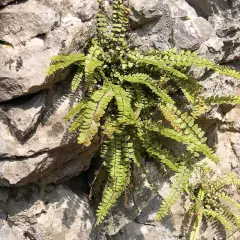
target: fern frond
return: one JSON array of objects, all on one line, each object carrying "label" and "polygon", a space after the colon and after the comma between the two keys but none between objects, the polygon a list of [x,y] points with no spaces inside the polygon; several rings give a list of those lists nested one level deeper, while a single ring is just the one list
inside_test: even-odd
[{"label": "fern frond", "polygon": [[87,106],[88,99],[86,98],[81,100],[80,101],[80,102],[75,105],[68,113],[65,117],[64,119],[66,120],[66,121],[79,115]]},{"label": "fern frond", "polygon": [[83,68],[79,66],[76,73],[75,74],[72,80],[71,86],[71,90],[74,92],[76,91],[81,83],[84,73],[83,72]]},{"label": "fern frond", "polygon": [[163,219],[163,217],[167,215],[170,209],[177,201],[181,195],[183,193],[184,189],[188,183],[189,179],[191,175],[191,171],[188,169],[183,165],[178,168],[178,172],[175,175],[171,188],[169,195],[165,198],[164,199],[160,209],[157,214],[156,220],[159,221]]},{"label": "fern frond", "polygon": [[207,139],[204,136],[205,134],[199,126],[195,122],[194,118],[187,113],[188,112],[183,113],[173,104],[167,103],[166,105],[158,104],[159,109],[163,114],[166,120],[170,121],[169,122],[176,131],[180,132],[184,135],[189,135],[197,139],[202,143],[205,143]]},{"label": "fern frond", "polygon": [[233,77],[237,79],[240,79],[240,73],[233,69],[227,68],[229,67],[219,65],[212,62],[204,58],[199,57],[196,52],[192,53],[191,51],[177,51],[174,47],[174,49],[167,50],[160,53],[161,57],[162,60],[163,58],[166,62],[166,64],[168,64],[172,66],[181,67],[186,67],[195,66],[199,67],[206,68],[209,70],[213,70],[223,75],[229,76]]},{"label": "fern frond", "polygon": [[221,214],[220,213],[210,209],[204,209],[203,213],[207,216],[213,219],[215,219],[219,220],[220,223],[224,226],[226,230],[231,231],[232,231],[232,227],[231,225],[225,217]]},{"label": "fern frond", "polygon": [[234,95],[230,96],[232,95],[228,95],[226,96],[213,96],[205,98],[205,102],[208,104],[219,104],[217,105],[224,104],[229,104],[233,105],[240,104],[240,96]]},{"label": "fern frond", "polygon": [[165,149],[155,141],[151,138],[150,134],[146,133],[143,129],[138,128],[138,132],[137,133],[144,147],[150,155],[151,156],[159,160],[167,166],[167,167],[175,172],[177,172],[178,167],[175,163],[176,161],[176,157],[175,157],[166,149]]},{"label": "fern frond", "polygon": [[240,184],[240,180],[237,176],[236,173],[232,172],[231,173],[225,174],[222,176],[218,178],[214,181],[211,182],[211,183],[215,188],[215,189],[219,190],[226,186],[231,185],[239,186]]},{"label": "fern frond", "polygon": [[97,68],[98,68],[103,65],[104,61],[98,59],[104,54],[104,53],[103,49],[99,46],[97,45],[96,41],[93,40],[94,44],[93,45],[89,50],[88,54],[86,55],[85,62],[85,77],[86,87],[90,89],[91,90],[93,86],[97,83],[97,81],[94,74]]},{"label": "fern frond", "polygon": [[174,102],[172,98],[163,90],[158,86],[157,81],[154,81],[149,75],[145,74],[137,73],[139,74],[126,75],[118,77],[123,81],[126,81],[132,83],[138,84],[142,84],[146,86],[150,89],[152,90],[152,92],[162,99],[165,103],[166,102],[174,104]]},{"label": "fern frond", "polygon": [[222,192],[221,194],[221,198],[225,201],[231,204],[236,208],[237,208],[238,211],[240,211],[240,203],[239,203],[233,199],[233,198],[226,194],[227,193]]},{"label": "fern frond", "polygon": [[202,207],[204,196],[204,191],[203,191],[200,189],[197,196],[196,200],[195,207],[194,211],[196,212],[196,218],[193,225],[193,228],[190,235],[190,240],[198,240],[199,238],[199,233],[202,222],[203,216],[203,205]]},{"label": "fern frond", "polygon": [[231,208],[227,206],[222,205],[220,206],[218,211],[221,211],[222,215],[225,216],[226,219],[234,226],[238,228],[239,231],[240,229],[240,218]]},{"label": "fern frond", "polygon": [[143,127],[144,127],[150,131],[158,132],[159,134],[176,141],[187,145],[187,150],[191,152],[191,153],[195,153],[195,152],[204,154],[206,156],[210,159],[215,162],[219,162],[219,160],[215,155],[213,150],[205,144],[200,141],[199,140],[199,139],[190,134],[186,134],[181,132],[178,132],[174,130],[164,126],[163,125],[159,126],[150,121],[151,122],[144,122]]},{"label": "fern frond", "polygon": [[66,56],[64,55],[59,55],[52,58],[52,61],[50,67],[48,68],[46,76],[48,77],[49,76],[53,74],[59,70],[62,69],[66,68],[73,64],[77,64],[78,65],[84,61],[85,59],[85,55],[82,53],[74,53]]},{"label": "fern frond", "polygon": [[108,142],[107,148],[107,152],[104,153],[107,170],[109,172],[109,176],[108,181],[103,194],[103,198],[98,208],[97,213],[97,218],[96,225],[99,225],[104,219],[107,215],[111,209],[116,203],[118,199],[124,191],[126,187],[127,178],[129,177],[130,169],[130,165],[133,152],[132,144],[126,141],[124,136],[118,135],[114,135],[113,139]]},{"label": "fern frond", "polygon": [[131,59],[135,61],[139,64],[145,65],[154,66],[158,67],[160,71],[165,71],[169,74],[175,77],[179,78],[183,80],[187,80],[188,78],[188,76],[170,65],[168,65],[166,61],[162,59],[157,59],[156,57],[152,56],[148,56],[142,55],[138,53],[130,52],[132,53],[128,53],[128,57]]},{"label": "fern frond", "polygon": [[104,86],[99,90],[95,91],[91,97],[90,101],[88,103],[87,108],[84,112],[84,113],[81,117],[83,120],[82,124],[80,127],[80,134],[78,138],[78,144],[83,144],[88,147],[91,143],[91,141],[98,130],[100,118],[104,115],[106,109],[109,103],[112,99],[114,95],[114,94],[111,87]]},{"label": "fern frond", "polygon": [[119,123],[125,123],[130,121],[134,114],[131,105],[131,99],[129,96],[128,92],[127,92],[122,88],[119,86],[112,84],[109,85],[111,86],[115,96],[118,108],[119,114],[118,119]]}]

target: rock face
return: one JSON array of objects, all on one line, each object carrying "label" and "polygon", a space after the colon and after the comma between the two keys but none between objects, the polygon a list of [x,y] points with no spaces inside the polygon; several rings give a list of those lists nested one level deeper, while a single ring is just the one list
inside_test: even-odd
[{"label": "rock face", "polygon": [[27,187],[13,190],[6,201],[6,208],[8,212],[8,220],[0,227],[0,233],[1,239],[11,240],[14,239],[18,240],[27,239],[39,239],[43,240],[48,239],[56,239],[63,240],[67,239],[74,240],[83,240],[89,238],[94,222],[94,216],[86,197],[80,196],[72,191],[70,188],[64,185],[59,185],[55,188],[51,187],[41,189],[35,185],[30,185]]},{"label": "rock face", "polygon": [[[96,153],[99,147],[99,139],[95,139],[93,144],[88,150],[76,144],[74,136],[69,135],[64,117],[68,111],[71,98],[69,83],[71,69],[67,69],[46,80],[45,73],[52,56],[62,53],[82,51],[89,41],[94,32],[98,5],[96,0],[26,0],[22,1],[0,0],[0,240],[21,240],[25,239],[44,240],[79,240],[84,239],[99,240],[103,239],[120,240],[150,240],[161,239],[168,240],[183,239],[187,234],[181,226],[183,214],[179,205],[173,210],[177,215],[174,225],[168,217],[161,223],[155,222],[154,217],[161,202],[156,195],[150,192],[139,178],[142,193],[136,190],[133,194],[137,201],[137,208],[131,200],[127,209],[119,204],[113,211],[100,234],[93,231],[94,218],[93,209],[85,195],[88,191],[88,175],[84,173],[91,165],[92,156]],[[240,54],[240,0],[151,0],[129,0],[131,32],[129,41],[131,45],[143,51],[154,49],[166,49],[173,47],[197,51],[201,55],[218,63],[227,65],[240,70],[238,62]],[[240,140],[239,107],[231,108],[225,105],[215,108],[201,121],[209,136],[209,144],[215,148],[217,153],[223,162],[216,168],[216,172],[223,173],[233,170],[240,174]],[[215,73],[210,73],[205,70],[193,69],[191,71],[199,78],[207,93],[221,95],[240,92],[240,83],[232,78],[222,77]],[[159,193],[164,197],[170,188],[164,178],[155,172],[155,166],[149,163],[148,167],[154,180],[159,185]],[[201,239],[224,239],[224,232],[220,237],[208,226],[204,226],[208,230],[201,235]],[[240,239],[235,233],[231,239]],[[136,172],[136,176],[141,176],[141,172]],[[84,177],[75,178],[79,174]],[[110,0],[105,2],[111,4]]]}]

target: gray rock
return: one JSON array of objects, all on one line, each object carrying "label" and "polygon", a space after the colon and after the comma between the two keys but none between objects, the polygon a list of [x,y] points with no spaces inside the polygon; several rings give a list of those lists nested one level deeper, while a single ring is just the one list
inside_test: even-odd
[{"label": "gray rock", "polygon": [[89,238],[92,227],[93,227],[94,219],[92,211],[86,197],[77,195],[66,186],[60,185],[53,189],[49,188],[45,189],[45,191],[39,191],[41,190],[34,185],[23,188],[21,188],[13,192],[8,202],[8,209],[9,215],[7,223],[8,223],[8,232],[2,232],[5,234],[12,234],[18,230],[19,234],[17,239],[21,239],[25,237],[33,238],[39,240],[43,240],[47,239],[51,240],[55,239],[62,240],[84,240]]},{"label": "gray rock", "polygon": [[0,6],[4,6],[13,1],[11,0],[0,0]]},{"label": "gray rock", "polygon": [[141,0],[130,0],[129,3],[129,4],[131,11],[130,17],[131,23],[133,28],[136,28],[158,19],[162,16],[163,12],[162,11],[162,5],[161,1],[157,0],[148,1],[148,2]]},{"label": "gray rock", "polygon": [[162,240],[176,240],[180,238],[172,237],[171,234],[168,230],[168,229],[163,226],[156,226],[148,224],[142,224],[140,223],[132,222],[129,224],[117,234],[113,237],[109,239],[114,240],[157,240],[155,239]]},{"label": "gray rock", "polygon": [[167,49],[171,47],[172,36],[172,32],[173,20],[170,16],[169,10],[167,6],[163,5],[161,9],[162,11],[162,15],[160,19],[146,24],[141,27],[142,28],[137,29],[130,34],[130,44],[135,47],[136,47],[140,50],[145,51],[152,49],[161,49],[159,50]]},{"label": "gray rock", "polygon": [[200,46],[200,42],[198,38],[195,30],[192,26],[191,22],[189,21],[184,21],[179,19],[179,20],[175,22],[174,26],[173,35],[173,41],[175,46],[180,49],[184,49],[195,50],[199,48]]},{"label": "gray rock", "polygon": [[[107,220],[105,224],[105,230],[108,235],[112,236],[116,234],[124,227],[129,223],[130,223],[140,215],[145,214],[147,211],[148,207],[152,207],[152,204],[155,200],[155,208],[159,208],[161,201],[157,201],[156,194],[150,190],[149,182],[145,180],[143,172],[139,169],[135,169],[134,175],[137,182],[136,181],[137,186],[134,187],[134,191],[131,192],[129,198],[129,202],[127,206],[123,206],[122,201],[120,201],[118,206],[113,209],[110,216]],[[158,171],[156,165],[153,163],[147,163],[147,169],[151,175],[151,182],[154,182],[158,188],[159,192],[159,195],[163,197],[167,195],[169,191],[169,183],[164,180],[161,175]]]},{"label": "gray rock", "polygon": [[[79,1],[77,7],[75,1],[66,5],[66,1],[61,1],[55,5],[59,7],[53,7],[54,3],[51,4],[47,1],[40,1],[30,0],[17,4],[10,5],[0,10],[0,39],[8,42],[11,47],[5,48],[0,44],[0,53],[1,57],[0,62],[1,71],[0,76],[0,90],[1,88],[0,102],[5,101],[23,95],[51,87],[55,82],[63,80],[65,76],[57,76],[54,78],[45,79],[47,67],[49,66],[51,57],[58,54],[64,49],[65,53],[72,51],[79,51],[86,45],[88,40],[92,34],[94,23],[91,19],[96,14],[96,1]],[[68,13],[63,14],[61,8],[68,9]],[[88,20],[85,25],[80,18]],[[72,6],[70,11],[69,6]]]},{"label": "gray rock", "polygon": [[197,16],[197,14],[195,10],[184,0],[162,0],[163,4],[167,4],[171,13],[171,17],[177,19],[177,18],[181,18],[182,20],[191,19],[195,19]]},{"label": "gray rock", "polygon": [[[62,181],[74,176],[85,170],[90,166],[90,162],[92,157],[99,147],[99,140],[96,138],[93,145],[89,148],[83,149],[77,144],[75,136],[67,135],[67,130],[68,126],[65,122],[64,118],[69,110],[70,95],[66,91],[69,86],[65,83],[50,91],[46,100],[46,104],[44,110],[41,114],[38,124],[34,125],[34,121],[30,121],[37,117],[40,109],[37,100],[41,100],[38,95],[29,101],[30,106],[36,104],[34,110],[24,111],[21,116],[12,114],[13,118],[29,119],[30,125],[24,124],[25,127],[32,125],[30,134],[23,141],[15,137],[15,129],[11,128],[11,124],[6,119],[6,115],[0,117],[0,185],[5,186],[16,185],[21,186],[30,182],[37,182],[48,183]],[[18,105],[15,102],[12,113],[23,106],[29,106],[26,99],[23,104]],[[20,128],[21,125],[16,125]]]},{"label": "gray rock", "polygon": [[39,122],[39,118],[42,110],[43,110],[45,101],[46,94],[44,93],[40,93],[35,96],[31,97],[31,96],[27,98],[22,100],[18,100],[18,103],[10,103],[0,104],[0,112],[3,116],[1,117],[4,118],[5,117],[9,124],[8,125],[9,127],[18,139],[21,140],[25,138],[31,131],[35,129],[38,122]]}]

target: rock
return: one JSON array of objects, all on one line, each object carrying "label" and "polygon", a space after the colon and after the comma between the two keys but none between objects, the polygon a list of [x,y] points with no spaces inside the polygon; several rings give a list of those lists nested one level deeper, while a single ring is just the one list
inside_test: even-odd
[{"label": "rock", "polygon": [[190,19],[194,19],[198,17],[198,16],[195,10],[184,0],[162,0],[163,4],[167,4],[171,13],[171,17],[175,19],[181,18],[183,20]]},{"label": "rock", "polygon": [[217,95],[222,96],[226,95],[239,94],[240,90],[240,84],[239,80],[233,79],[235,78],[223,76],[217,73],[213,73],[204,78],[206,79],[202,81],[201,82],[201,86],[202,84],[205,90],[205,92],[204,90],[206,96],[210,96],[212,95],[216,96]]},{"label": "rock", "polygon": [[1,229],[0,227],[0,232],[1,240],[24,240],[26,239],[24,235],[24,232],[22,232],[17,228],[18,227],[14,228],[14,230],[10,228],[10,227],[6,222]]},{"label": "rock", "polygon": [[174,44],[177,48],[182,49],[186,49],[195,50],[199,48],[200,46],[200,42],[198,38],[197,37],[195,29],[192,26],[190,21],[185,21],[179,20],[174,24],[173,37]]},{"label": "rock", "polygon": [[13,1],[11,0],[0,0],[0,6],[2,6],[6,5],[11,2]]},{"label": "rock", "polygon": [[165,5],[161,7],[162,13],[162,14],[159,20],[156,20],[152,22],[148,23],[144,25],[140,28],[133,31],[134,32],[130,34],[130,44],[135,47],[136,47],[140,50],[145,51],[152,49],[159,49],[161,50],[170,48],[172,46],[171,43],[173,19],[170,16],[169,10],[168,9],[166,5]]},{"label": "rock", "polygon": [[158,0],[153,0],[146,3],[146,1],[140,0],[130,0],[129,3],[129,4],[131,11],[130,18],[132,27],[134,28],[138,28],[139,27],[155,20],[158,20],[162,15],[163,14],[162,9],[162,3]]},{"label": "rock", "polygon": [[26,237],[33,238],[39,240],[51,239],[66,240],[84,240],[89,238],[92,227],[93,227],[94,219],[92,211],[86,197],[76,194],[67,187],[62,185],[60,185],[52,189],[48,188],[41,192],[37,186],[31,185],[30,186],[18,189],[12,193],[7,205],[9,214],[8,221],[7,220],[8,234],[12,234],[18,230],[19,234],[17,240]]},{"label": "rock", "polygon": [[238,106],[236,106],[225,115],[220,126],[220,130],[225,131],[227,131],[240,132],[240,122],[238,120],[238,116],[240,116],[240,107]]},{"label": "rock", "polygon": [[198,17],[193,19],[187,20],[184,21],[179,19],[175,21],[173,32],[173,40],[176,47],[182,49],[186,49],[195,50],[199,48],[201,44],[209,39],[213,31],[211,24],[207,21],[201,17]]},{"label": "rock", "polygon": [[6,119],[9,123],[8,125],[12,132],[19,140],[23,140],[31,131],[35,129],[38,122],[39,122],[39,118],[42,110],[43,110],[45,101],[46,94],[45,93],[41,93],[34,96],[33,97],[29,96],[28,97],[23,99],[22,102],[19,98],[17,105],[14,101],[14,103],[10,103],[10,102],[4,104],[0,104],[0,112],[4,115]]},{"label": "rock", "polygon": [[[17,129],[12,129],[10,124],[6,121],[6,116],[0,116],[0,186],[7,186],[16,185],[21,186],[30,182],[42,182],[46,183],[57,182],[75,176],[89,167],[92,155],[99,149],[99,142],[96,137],[94,144],[90,148],[84,149],[76,143],[76,138],[71,139],[67,135],[67,124],[62,124],[65,122],[64,118],[69,110],[69,106],[70,96],[68,92],[68,83],[67,82],[58,86],[48,93],[44,110],[40,113],[41,106],[38,101],[42,101],[39,94],[30,99],[30,105],[36,104],[34,110],[25,110],[20,118],[25,120],[29,119],[29,125],[25,123],[25,127],[29,126],[29,132],[24,140],[16,138],[14,132]],[[24,106],[29,106],[26,99],[19,105],[12,100],[11,104],[15,107],[11,111],[13,113]],[[38,125],[33,125],[35,117],[39,118]],[[12,120],[16,117],[12,114]],[[15,126],[20,128],[21,124]],[[35,114],[31,115],[30,112]],[[9,114],[9,119],[11,119]]]},{"label": "rock", "polygon": [[117,234],[109,239],[114,240],[130,240],[128,239],[135,240],[156,240],[154,239],[163,240],[176,240],[180,238],[172,237],[171,234],[167,228],[163,226],[155,226],[133,222],[129,224]]},{"label": "rock", "polygon": [[[81,51],[83,47],[87,44],[88,40],[92,34],[94,23],[91,18],[95,16],[96,10],[96,1],[80,1],[77,8],[75,1],[66,5],[66,1],[62,1],[57,4],[58,8],[44,1],[29,0],[20,3],[7,6],[0,10],[0,40],[6,41],[10,47],[6,48],[0,47],[0,53],[1,57],[0,62],[1,71],[0,76],[0,87],[1,91],[0,102],[8,100],[25,94],[34,93],[52,86],[57,81],[61,81],[67,77],[63,75],[45,79],[47,67],[49,66],[51,57],[58,54],[64,49],[65,53],[72,51]],[[63,14],[61,8],[68,9],[68,13]],[[85,25],[79,17],[88,21]],[[79,8],[84,5],[84,12]],[[72,6],[70,11],[68,6]]]}]

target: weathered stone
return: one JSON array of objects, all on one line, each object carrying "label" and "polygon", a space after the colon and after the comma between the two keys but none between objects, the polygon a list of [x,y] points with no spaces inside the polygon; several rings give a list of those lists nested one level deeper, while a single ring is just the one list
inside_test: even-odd
[{"label": "weathered stone", "polygon": [[[2,232],[2,236],[6,237],[6,234],[13,235],[17,230],[19,235],[17,239],[21,239],[27,236],[39,240],[51,239],[68,240],[84,240],[89,238],[92,227],[93,227],[94,219],[92,211],[86,197],[77,195],[65,186],[60,185],[53,189],[49,188],[44,191],[39,191],[41,190],[34,185],[18,189],[13,192],[8,202],[7,208],[9,213],[8,222],[9,225],[5,225],[5,228],[0,230]],[[11,240],[15,238],[10,238],[7,240]]]},{"label": "weathered stone", "polygon": [[158,0],[153,0],[148,2],[141,0],[130,0],[129,3],[131,10],[130,18],[133,29],[158,19],[162,16],[163,12],[162,11],[162,3]]},{"label": "weathered stone", "polygon": [[[156,195],[151,191],[149,187],[149,183],[144,179],[144,173],[140,169],[136,169],[134,173],[137,182],[138,188],[134,191],[130,193],[132,195],[129,199],[134,199],[134,202],[130,200],[128,206],[123,206],[120,202],[117,207],[115,207],[111,213],[110,217],[106,220],[105,226],[107,234],[112,236],[119,232],[122,228],[135,219],[140,215],[140,213],[149,207],[151,207],[153,199],[157,200],[156,199]],[[168,194],[169,190],[169,184],[162,178],[161,173],[158,172],[156,165],[152,163],[148,163],[146,167],[149,172],[151,172],[151,182],[154,182],[159,189],[159,194],[164,197]],[[158,203],[159,205],[159,200]]]},{"label": "weathered stone", "polygon": [[171,232],[163,225],[164,226],[156,226],[149,224],[144,224],[133,222],[131,222],[117,234],[109,239],[114,240],[130,240],[128,239],[137,240],[157,240],[155,239],[162,240],[175,240],[179,239],[179,238],[171,236]]},{"label": "weathered stone", "polygon": [[44,107],[46,93],[41,93],[34,96],[30,96],[21,100],[19,98],[18,103],[14,101],[3,104],[0,104],[0,114],[3,114],[2,118],[6,117],[6,121],[9,123],[8,125],[12,132],[17,138],[21,140],[25,137],[33,130],[36,128],[36,125],[39,121],[40,114]]},{"label": "weathered stone", "polygon": [[11,2],[13,1],[11,0],[0,0],[0,6],[2,6],[6,5]]},{"label": "weathered stone", "polygon": [[184,49],[196,50],[197,49],[200,47],[200,42],[198,38],[197,37],[195,29],[192,26],[191,22],[189,21],[184,21],[179,19],[179,20],[175,22],[174,26],[173,35],[173,40],[174,44],[177,48]]},{"label": "weathered stone", "polygon": [[[38,124],[28,129],[31,130],[23,141],[15,137],[16,133],[16,129],[12,129],[10,122],[16,118],[29,119],[29,124],[17,125],[19,131],[20,126],[27,127],[32,122],[35,117],[39,118],[41,105],[38,101],[42,101],[39,94],[31,99],[30,104],[32,107],[36,104],[33,112],[25,110],[20,116],[12,114],[12,119],[9,113],[10,124],[6,119],[6,115],[0,116],[0,185],[4,186],[17,185],[23,185],[32,182],[40,181],[45,183],[56,182],[75,176],[89,167],[92,155],[98,150],[99,146],[98,138],[95,140],[93,145],[89,149],[84,149],[76,143],[76,138],[71,139],[67,134],[67,124],[64,124],[64,118],[69,110],[70,95],[68,93],[68,85],[65,83],[50,91],[46,100],[46,104],[44,110],[41,114]],[[23,103],[18,104],[14,102],[12,110],[11,108],[12,113],[18,109],[28,106],[24,99]],[[35,115],[27,115],[30,113],[38,113]]]},{"label": "weathered stone", "polygon": [[161,49],[159,50],[167,49],[171,47],[171,41],[173,20],[170,16],[169,10],[168,9],[166,5],[165,5],[161,7],[163,14],[162,15],[159,20],[156,20],[152,22],[146,24],[142,27],[133,31],[130,36],[130,44],[136,47],[140,50],[145,51],[152,49]]},{"label": "weathered stone", "polygon": [[183,20],[190,19],[194,19],[198,17],[196,11],[184,0],[162,0],[163,5],[164,4],[167,4],[171,13],[171,17],[177,19],[177,18],[181,18]]},{"label": "weathered stone", "polygon": [[[66,1],[61,1],[56,5],[60,8],[53,8],[53,4],[48,4],[44,1],[29,0],[16,4],[10,5],[0,10],[0,39],[9,43],[13,47],[4,48],[0,46],[0,65],[1,69],[0,78],[0,90],[1,88],[0,102],[8,100],[28,93],[32,93],[48,88],[56,82],[63,80],[66,76],[57,76],[54,78],[45,79],[47,67],[49,66],[51,57],[57,54],[64,49],[65,53],[72,51],[79,51],[85,46],[92,33],[94,23],[90,19],[96,14],[96,1],[87,2],[83,1],[78,2],[78,8],[73,0],[67,7]],[[62,10],[63,7],[69,11],[63,15]],[[82,20],[89,20],[85,25]],[[71,10],[68,9],[71,5]]]}]

